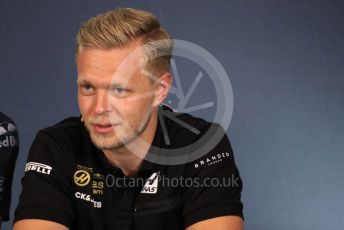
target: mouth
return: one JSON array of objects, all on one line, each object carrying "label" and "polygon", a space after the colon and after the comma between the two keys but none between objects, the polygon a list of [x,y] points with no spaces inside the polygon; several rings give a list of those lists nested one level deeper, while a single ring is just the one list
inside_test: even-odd
[{"label": "mouth", "polygon": [[95,123],[97,124],[92,124],[92,126],[94,130],[97,134],[107,134],[112,133],[114,128],[117,126],[118,126],[118,124],[104,123]]}]

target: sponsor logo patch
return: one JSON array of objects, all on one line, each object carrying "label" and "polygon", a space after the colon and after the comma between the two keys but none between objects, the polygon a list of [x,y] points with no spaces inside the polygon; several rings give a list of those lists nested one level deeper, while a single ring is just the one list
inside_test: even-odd
[{"label": "sponsor logo patch", "polygon": [[156,172],[155,174],[154,172],[146,182],[144,186],[141,191],[141,193],[144,193],[153,194],[157,193],[158,188],[158,184],[160,172]]},{"label": "sponsor logo patch", "polygon": [[201,160],[194,164],[194,168],[198,168],[202,166],[209,166],[223,161],[223,159],[231,157],[229,156],[231,155],[227,152],[222,152],[224,153],[219,153],[214,155]]},{"label": "sponsor logo patch", "polygon": [[0,148],[9,147],[14,147],[18,145],[17,140],[15,136],[14,135],[17,130],[16,129],[15,125],[11,123],[3,122],[5,123],[0,123]]},{"label": "sponsor logo patch", "polygon": [[104,178],[105,178],[103,174],[97,173],[93,173],[92,188],[92,193],[95,195],[103,195],[104,191],[103,193],[104,185]]},{"label": "sponsor logo patch", "polygon": [[16,132],[17,130],[15,125],[11,123],[3,122],[4,123],[0,123],[0,136],[3,135],[4,135],[11,132]]},{"label": "sponsor logo patch", "polygon": [[101,208],[102,206],[102,202],[98,201],[96,201],[91,197],[92,196],[81,192],[76,192],[75,195],[76,198],[79,199],[89,202],[93,203],[94,208]]},{"label": "sponsor logo patch", "polygon": [[88,185],[91,179],[90,173],[84,170],[77,170],[74,174],[74,180],[75,184],[82,187]]},{"label": "sponsor logo patch", "polygon": [[102,195],[104,194],[104,190],[105,182],[104,183],[105,178],[104,174],[102,174],[98,172],[94,172],[92,167],[85,166],[77,164],[75,170],[76,170],[74,174],[74,182],[77,186],[84,187],[89,185],[92,189],[92,194],[98,196],[98,195]]},{"label": "sponsor logo patch", "polygon": [[35,162],[27,162],[25,168],[25,172],[30,171],[36,171],[36,172],[48,175],[50,175],[51,171],[52,171],[52,167],[48,165],[43,164]]}]

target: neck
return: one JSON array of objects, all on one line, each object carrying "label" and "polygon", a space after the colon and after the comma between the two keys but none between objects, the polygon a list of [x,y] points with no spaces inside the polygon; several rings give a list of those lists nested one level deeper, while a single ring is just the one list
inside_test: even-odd
[{"label": "neck", "polygon": [[104,154],[110,163],[115,166],[120,168],[124,174],[124,175],[129,176],[134,176],[138,171],[142,163],[144,158],[147,154],[150,147],[153,141],[157,126],[158,118],[157,112],[155,110],[152,114],[147,126],[143,132],[140,135],[120,149],[108,150],[103,150]]}]

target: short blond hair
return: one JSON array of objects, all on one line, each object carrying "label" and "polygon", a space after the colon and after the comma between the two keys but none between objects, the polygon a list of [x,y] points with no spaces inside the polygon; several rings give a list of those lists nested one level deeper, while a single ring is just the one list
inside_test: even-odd
[{"label": "short blond hair", "polygon": [[173,40],[169,33],[161,27],[159,22],[154,15],[146,11],[129,8],[116,8],[116,9],[103,13],[91,18],[82,25],[77,35],[76,42],[76,59],[81,47],[88,48],[93,48],[110,49],[124,46],[133,40],[142,39],[144,47],[145,62],[145,66],[148,71],[154,73],[154,75],[160,75],[170,70],[170,60],[172,55],[173,45]]}]

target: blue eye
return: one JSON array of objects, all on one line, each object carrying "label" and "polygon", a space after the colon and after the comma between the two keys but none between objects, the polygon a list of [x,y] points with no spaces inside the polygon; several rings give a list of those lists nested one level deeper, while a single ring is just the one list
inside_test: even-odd
[{"label": "blue eye", "polygon": [[92,88],[92,86],[87,84],[82,86],[85,90],[91,90]]},{"label": "blue eye", "polygon": [[129,89],[120,87],[116,87],[112,89],[112,92],[118,97],[127,97],[130,91]]},{"label": "blue eye", "polygon": [[118,94],[122,94],[128,91],[126,89],[117,87],[117,88],[114,89],[114,91]]},{"label": "blue eye", "polygon": [[92,94],[94,91],[94,87],[92,85],[88,84],[84,84],[80,85],[80,86],[83,94],[88,95]]}]

